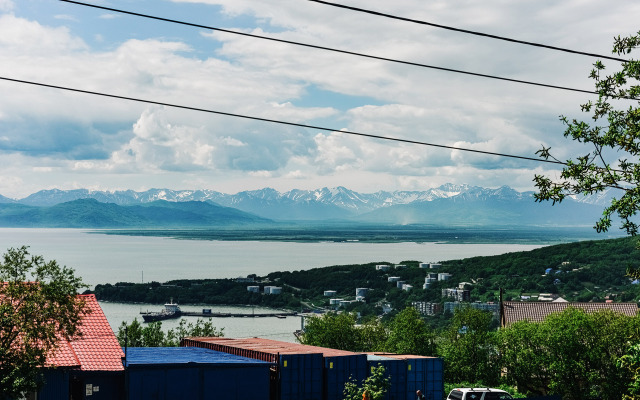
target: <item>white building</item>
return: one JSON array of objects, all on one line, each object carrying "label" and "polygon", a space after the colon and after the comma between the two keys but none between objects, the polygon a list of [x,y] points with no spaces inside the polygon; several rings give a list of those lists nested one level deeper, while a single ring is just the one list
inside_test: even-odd
[{"label": "white building", "polygon": [[281,294],[282,292],[282,287],[272,286],[265,286],[263,290],[264,294]]},{"label": "white building", "polygon": [[423,285],[423,289],[427,289],[430,285],[438,281],[438,274],[434,273],[430,273],[426,275],[424,284]]},{"label": "white building", "polygon": [[390,269],[390,265],[384,264],[380,264],[382,265],[376,265],[376,270],[384,271],[388,271]]},{"label": "white building", "polygon": [[394,276],[392,277],[388,277],[388,282],[396,282],[400,280],[401,278],[402,277]]},{"label": "white building", "polygon": [[259,293],[260,291],[260,287],[258,286],[247,286],[247,290],[248,292]]},{"label": "white building", "polygon": [[423,315],[434,315],[438,314],[442,312],[442,306],[440,303],[418,302],[412,302],[411,305],[419,312]]},{"label": "white building", "polygon": [[325,290],[324,292],[324,296],[327,297],[332,297],[336,295],[338,293],[334,290]]},{"label": "white building", "polygon": [[369,289],[367,288],[356,288],[356,297],[366,297],[367,294]]},{"label": "white building", "polygon": [[438,280],[440,281],[444,281],[448,280],[453,276],[449,273],[438,273]]}]

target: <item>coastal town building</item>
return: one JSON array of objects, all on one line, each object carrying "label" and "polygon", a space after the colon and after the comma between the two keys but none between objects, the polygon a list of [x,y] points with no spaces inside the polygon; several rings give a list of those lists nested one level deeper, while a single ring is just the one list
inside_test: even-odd
[{"label": "coastal town building", "polygon": [[442,289],[442,297],[452,298],[454,301],[463,302],[470,302],[470,292],[469,290],[454,288],[448,288],[446,289]]},{"label": "coastal town building", "polygon": [[438,303],[422,302],[412,302],[411,304],[417,311],[423,315],[430,316],[436,315],[442,313],[443,309],[442,304]]}]

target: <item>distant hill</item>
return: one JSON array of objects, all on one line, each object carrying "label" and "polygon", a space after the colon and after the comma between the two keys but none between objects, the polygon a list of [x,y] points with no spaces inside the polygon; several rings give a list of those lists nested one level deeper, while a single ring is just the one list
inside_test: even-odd
[{"label": "distant hill", "polygon": [[[637,238],[628,237],[618,239],[577,242],[544,247],[533,250],[492,256],[443,261],[437,269],[421,269],[418,261],[401,261],[402,268],[396,268],[393,264],[381,262],[357,265],[337,265],[305,270],[272,272],[263,277],[255,277],[256,285],[276,284],[283,288],[283,296],[260,296],[247,291],[245,286],[253,284],[229,279],[173,280],[162,285],[158,282],[138,283],[98,284],[94,290],[99,299],[107,301],[161,303],[172,297],[182,304],[247,304],[299,308],[299,304],[291,304],[300,300],[318,307],[330,307],[329,298],[324,295],[325,290],[334,290],[340,299],[354,300],[357,288],[367,288],[366,303],[356,302],[346,309],[366,313],[381,313],[376,308],[378,304],[389,303],[398,311],[416,301],[440,303],[453,300],[442,296],[442,289],[457,288],[461,284],[470,291],[471,301],[499,301],[501,288],[506,300],[535,299],[542,293],[550,293],[572,301],[586,302],[612,300],[618,302],[640,301],[640,286],[624,275],[627,267],[640,268],[640,252]],[[425,276],[432,273],[449,273],[449,279],[432,282],[425,289]],[[414,287],[409,291],[399,289],[395,281],[388,281],[391,275]],[[375,268],[377,264],[388,264],[391,268],[387,271]]]},{"label": "distant hill", "polygon": [[[221,215],[221,209],[216,209],[215,223],[258,218],[277,221],[308,222],[346,221],[354,223],[407,225],[405,224],[428,224],[442,226],[583,226],[593,226],[610,196],[606,194],[596,197],[568,198],[560,204],[534,203],[533,192],[518,192],[506,186],[495,189],[466,185],[447,184],[422,191],[405,191],[361,193],[341,187],[312,190],[293,190],[282,193],[270,188],[229,194],[208,190],[182,190],[156,189],[140,192],[130,190],[109,192],[83,189],[69,190],[43,190],[22,199],[10,199],[0,196],[0,205],[25,206],[50,208],[45,215],[38,216],[41,211],[5,207],[0,222],[3,226],[20,226],[19,221],[37,225],[56,226],[56,215],[61,218],[60,209],[51,208],[64,203],[91,199],[103,204],[112,204],[112,209],[104,208],[98,212],[96,203],[74,203],[65,210],[83,213],[74,209],[85,207],[85,216],[73,222],[80,225],[86,223],[92,226],[134,226],[139,222],[154,225],[160,223],[175,226],[183,223],[187,226],[196,223],[209,212],[197,204],[208,204],[214,207],[228,207]],[[118,211],[123,215],[113,215],[116,206],[129,207]],[[203,220],[211,220],[211,214]],[[173,213],[167,210],[173,207]]]},{"label": "distant hill", "polygon": [[242,226],[258,224],[270,224],[269,220],[231,208],[221,206],[206,202],[180,202],[156,201],[134,206],[122,206],[111,203],[102,203],[95,199],[80,199],[45,207],[38,207],[21,204],[8,203],[0,204],[0,226],[7,227],[53,227],[76,228],[179,227],[191,227],[196,228],[218,226]]}]

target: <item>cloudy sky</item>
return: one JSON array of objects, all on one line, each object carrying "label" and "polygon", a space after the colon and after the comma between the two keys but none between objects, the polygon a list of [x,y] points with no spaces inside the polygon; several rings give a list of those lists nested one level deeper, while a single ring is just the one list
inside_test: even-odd
[{"label": "cloudy sky", "polygon": [[[543,145],[551,146],[557,156],[564,159],[586,151],[563,138],[559,114],[586,119],[578,107],[595,95],[531,86],[346,55],[148,19],[51,0],[0,0],[0,77],[28,81],[242,115],[330,128],[326,130],[297,127],[109,98],[0,80],[0,194],[17,199],[42,189],[211,189],[228,193],[267,187],[283,190],[343,186],[366,193],[381,190],[422,190],[449,182],[530,190],[535,172],[553,174],[553,165],[355,136],[340,130],[530,157]],[[86,0],[87,3],[226,29],[447,68],[587,90],[594,89],[588,75],[594,58],[499,41],[342,9],[305,0]],[[511,1],[339,0],[343,4],[429,22],[610,56],[613,37],[640,31],[640,3],[617,0]],[[620,63],[606,62],[612,72]]]}]

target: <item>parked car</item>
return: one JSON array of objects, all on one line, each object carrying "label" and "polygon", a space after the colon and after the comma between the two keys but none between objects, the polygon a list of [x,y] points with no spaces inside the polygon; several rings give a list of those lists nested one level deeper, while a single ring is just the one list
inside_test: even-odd
[{"label": "parked car", "polygon": [[507,392],[503,390],[491,388],[456,388],[451,391],[448,396],[446,400],[510,400],[514,398]]}]

